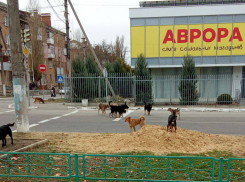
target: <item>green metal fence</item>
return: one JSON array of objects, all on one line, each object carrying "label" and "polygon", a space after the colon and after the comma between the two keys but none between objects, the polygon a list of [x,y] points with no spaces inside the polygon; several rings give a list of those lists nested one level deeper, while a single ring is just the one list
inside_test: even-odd
[{"label": "green metal fence", "polygon": [[[106,75],[116,95],[120,97],[120,99],[126,99],[137,104],[142,104],[145,102],[159,104],[176,104],[187,105],[210,104],[230,104],[235,103],[242,104],[245,97],[245,79],[239,79],[232,75],[200,75],[186,79],[181,75],[159,76],[136,76],[130,73],[113,73]],[[105,81],[105,77],[101,74],[73,74],[72,77],[64,76],[64,86],[69,88],[69,92],[65,96],[66,101],[71,102],[80,102],[84,99],[87,99],[92,102],[106,102],[110,101],[111,92]],[[72,94],[69,94],[71,90]]]},{"label": "green metal fence", "polygon": [[245,158],[216,159],[213,157],[193,157],[159,156],[146,156],[124,155],[101,155],[91,154],[77,155],[49,153],[26,153],[0,152],[0,177],[12,177],[35,178],[56,178],[58,182],[61,179],[72,179],[78,181],[83,179],[87,180],[125,181],[173,181],[177,182],[184,181],[189,181],[193,182],[201,181],[212,182],[210,181],[225,182],[236,181],[241,182],[245,181]]}]

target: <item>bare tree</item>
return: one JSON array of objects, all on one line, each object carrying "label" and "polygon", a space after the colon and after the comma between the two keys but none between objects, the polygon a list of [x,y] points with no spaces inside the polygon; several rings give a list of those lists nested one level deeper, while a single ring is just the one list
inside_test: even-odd
[{"label": "bare tree", "polygon": [[38,0],[29,0],[28,6],[26,8],[27,12],[31,13],[32,15],[34,12],[35,11],[39,12],[40,11],[40,7],[39,2]]},{"label": "bare tree", "polygon": [[32,70],[34,77],[35,82],[36,82],[40,81],[42,77],[42,73],[39,70],[39,65],[44,63],[44,55],[43,36],[44,30],[42,26],[40,14],[39,16],[38,11],[40,9],[38,0],[29,0],[29,5],[27,8],[32,14],[29,24],[31,28],[31,41],[32,53],[29,57],[28,64],[29,62],[29,68],[33,68],[30,70]]},{"label": "bare tree", "polygon": [[99,44],[95,45],[94,48],[96,54],[101,63],[103,64],[108,61],[111,62],[115,62],[116,59],[119,59],[125,61],[126,54],[128,50],[128,49],[124,44],[124,36],[121,37],[121,39],[118,35],[114,44],[112,43],[108,43],[104,40]]},{"label": "bare tree", "polygon": [[80,29],[76,29],[73,35],[73,39],[79,42],[81,42],[81,39],[83,35]]},{"label": "bare tree", "polygon": [[114,52],[117,58],[121,58],[121,59],[125,60],[125,58],[127,51],[128,48],[124,46],[124,39],[125,39],[123,35],[120,39],[119,36],[117,36],[116,41],[114,47]]}]

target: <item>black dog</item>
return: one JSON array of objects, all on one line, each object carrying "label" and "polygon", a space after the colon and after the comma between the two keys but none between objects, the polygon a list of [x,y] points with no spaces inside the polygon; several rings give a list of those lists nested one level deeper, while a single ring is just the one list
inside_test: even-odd
[{"label": "black dog", "polygon": [[167,132],[170,127],[171,133],[174,127],[175,129],[175,133],[177,129],[177,125],[176,120],[177,118],[176,113],[173,109],[172,115],[169,116],[168,119]]},{"label": "black dog", "polygon": [[147,106],[146,102],[144,102],[144,106],[145,116],[146,114],[146,109],[148,113],[148,114],[149,116],[152,108],[152,104],[148,104]]},{"label": "black dog", "polygon": [[112,116],[113,114],[118,112],[120,115],[120,113],[124,113],[124,110],[129,108],[126,104],[126,101],[125,103],[125,104],[124,104],[120,106],[114,106],[110,105],[110,103],[113,101],[110,101],[109,104],[111,110],[111,114],[110,112],[109,116]]},{"label": "black dog", "polygon": [[6,146],[6,136],[9,135],[11,139],[11,144],[13,144],[12,132],[10,128],[10,127],[14,126],[15,123],[11,124],[9,124],[1,126],[0,129],[0,138],[2,141],[2,147]]}]

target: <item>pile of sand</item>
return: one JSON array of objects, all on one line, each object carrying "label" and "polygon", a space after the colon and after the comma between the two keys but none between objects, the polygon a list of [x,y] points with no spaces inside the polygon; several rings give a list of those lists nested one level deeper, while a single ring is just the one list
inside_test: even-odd
[{"label": "pile of sand", "polygon": [[16,134],[20,137],[25,138],[44,138],[50,140],[50,145],[54,145],[57,151],[66,151],[74,153],[113,153],[137,151],[150,151],[157,155],[162,155],[173,152],[184,153],[199,153],[215,150],[231,152],[235,155],[241,156],[245,156],[244,147],[245,149],[245,136],[238,136],[218,135],[208,134],[196,131],[178,128],[176,133],[167,132],[166,127],[153,125],[147,125],[138,131],[131,134],[107,134],[85,133],[39,133],[37,132],[25,134]]}]

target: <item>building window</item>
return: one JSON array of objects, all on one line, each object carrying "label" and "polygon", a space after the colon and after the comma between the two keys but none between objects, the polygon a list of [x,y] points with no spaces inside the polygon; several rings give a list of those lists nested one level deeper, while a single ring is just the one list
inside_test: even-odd
[{"label": "building window", "polygon": [[49,68],[52,68],[52,60],[49,60]]},{"label": "building window", "polygon": [[52,74],[50,74],[50,83],[52,83]]},{"label": "building window", "polygon": [[5,15],[4,20],[5,26],[9,26],[8,19],[7,15],[6,17]]},{"label": "building window", "polygon": [[6,35],[6,44],[9,45],[10,45],[10,39],[9,35]]},{"label": "building window", "polygon": [[59,37],[57,35],[57,43],[59,43]]}]

